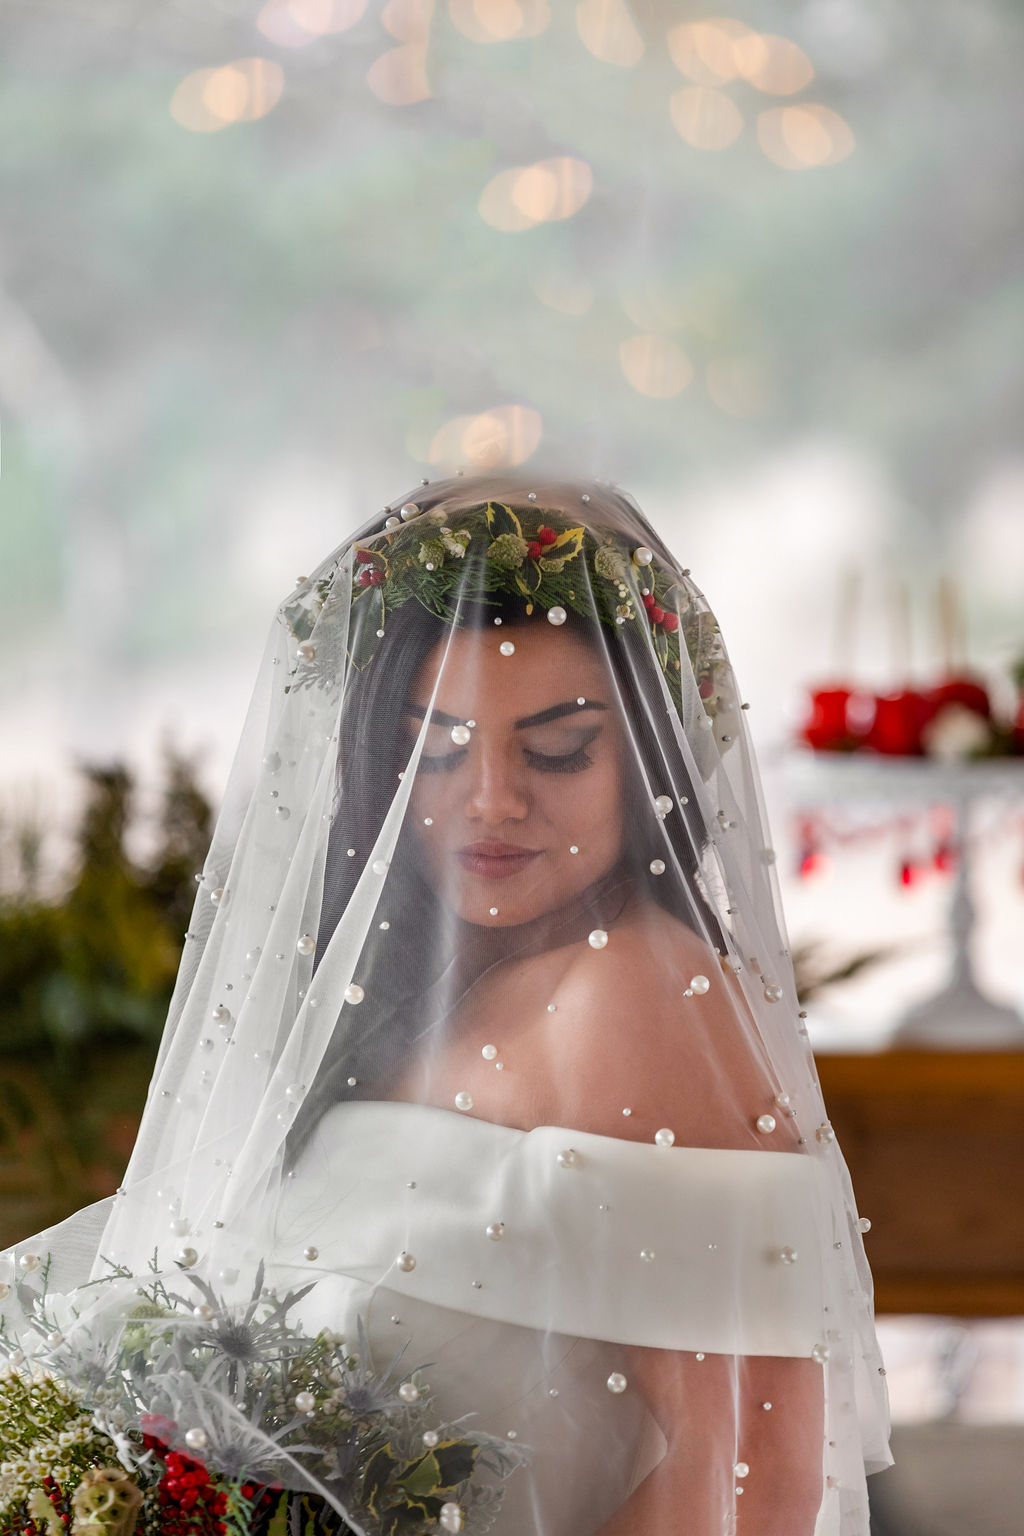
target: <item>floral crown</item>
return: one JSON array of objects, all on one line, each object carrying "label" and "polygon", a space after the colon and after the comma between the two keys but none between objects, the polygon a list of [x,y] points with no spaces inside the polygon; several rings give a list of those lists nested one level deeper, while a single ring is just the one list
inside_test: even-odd
[{"label": "floral crown", "polygon": [[[354,545],[348,658],[360,671],[369,663],[385,633],[387,615],[412,599],[448,624],[459,624],[459,605],[467,600],[496,605],[509,596],[522,598],[527,616],[539,606],[555,627],[564,623],[570,610],[615,628],[638,622],[641,613],[650,630],[653,646],[677,710],[681,705],[681,642],[685,644],[705,709],[713,717],[727,664],[716,621],[698,593],[656,562],[652,549],[642,545],[629,549],[619,539],[570,523],[563,513],[487,501],[482,522],[479,508],[422,511],[414,502],[401,506],[401,516],[389,516],[382,531]],[[340,560],[283,611],[292,634],[300,642],[290,686],[299,687],[325,681],[312,640],[321,612],[337,603]],[[476,579],[466,580],[469,563]]]}]

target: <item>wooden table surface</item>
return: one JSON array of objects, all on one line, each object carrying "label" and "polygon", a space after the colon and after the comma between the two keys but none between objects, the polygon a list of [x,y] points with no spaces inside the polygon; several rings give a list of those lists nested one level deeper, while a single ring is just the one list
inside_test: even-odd
[{"label": "wooden table surface", "polygon": [[820,1054],[817,1065],[828,1113],[849,1166],[860,1213],[873,1221],[864,1242],[874,1277],[876,1311],[901,1313],[924,1312],[951,1315],[1024,1315],[1024,1052],[894,1050],[876,1054]]}]

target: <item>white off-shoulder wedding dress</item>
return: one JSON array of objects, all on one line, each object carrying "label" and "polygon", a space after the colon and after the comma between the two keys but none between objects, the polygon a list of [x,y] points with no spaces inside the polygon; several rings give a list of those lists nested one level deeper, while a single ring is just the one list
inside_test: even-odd
[{"label": "white off-shoulder wedding dress", "polygon": [[[781,1249],[815,1256],[826,1211],[817,1160],[794,1154],[654,1146],[546,1126],[525,1132],[443,1109],[393,1101],[336,1104],[319,1122],[282,1199],[268,1283],[283,1289],[317,1281],[299,1309],[306,1328],[331,1330],[353,1340],[361,1316],[376,1366],[385,1366],[404,1342],[403,1367],[421,1366],[441,1419],[529,1442],[530,1464],[510,1477],[495,1531],[502,1536],[591,1536],[665,1454],[665,1439],[637,1391],[609,1392],[608,1376],[625,1370],[625,1345],[695,1352],[808,1357],[822,1330],[823,1284],[816,1262],[779,1263]],[[824,1492],[815,1536],[830,1536],[838,1517]]]}]

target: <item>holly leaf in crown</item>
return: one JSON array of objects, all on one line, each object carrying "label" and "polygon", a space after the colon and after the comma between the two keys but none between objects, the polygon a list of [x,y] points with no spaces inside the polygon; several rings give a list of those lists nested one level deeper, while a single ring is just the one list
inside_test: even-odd
[{"label": "holly leaf in crown", "polygon": [[582,547],[585,530],[583,527],[575,527],[563,531],[552,544],[546,546],[545,553],[550,555],[556,550],[566,559],[570,559],[579,553]]},{"label": "holly leaf in crown", "polygon": [[512,534],[520,538],[525,538],[519,519],[508,505],[487,501],[486,514],[487,523],[492,539],[502,534]]}]

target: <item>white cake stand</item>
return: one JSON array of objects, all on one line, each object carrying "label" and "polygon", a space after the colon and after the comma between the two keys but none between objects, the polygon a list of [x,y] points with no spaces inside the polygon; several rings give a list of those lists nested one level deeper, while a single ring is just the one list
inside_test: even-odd
[{"label": "white cake stand", "polygon": [[872,756],[866,753],[828,753],[800,750],[787,755],[784,777],[792,800],[801,806],[830,805],[870,800],[913,806],[948,805],[952,812],[956,869],[948,917],[953,960],[948,982],[937,994],[912,1007],[899,1019],[889,1044],[963,1049],[965,1045],[998,1049],[1024,1048],[1024,1018],[1013,1008],[993,1001],[980,990],[972,968],[971,945],[976,913],[970,886],[971,847],[968,835],[971,804],[984,799],[1024,800],[1024,759],[994,759],[947,763],[925,758]]}]

